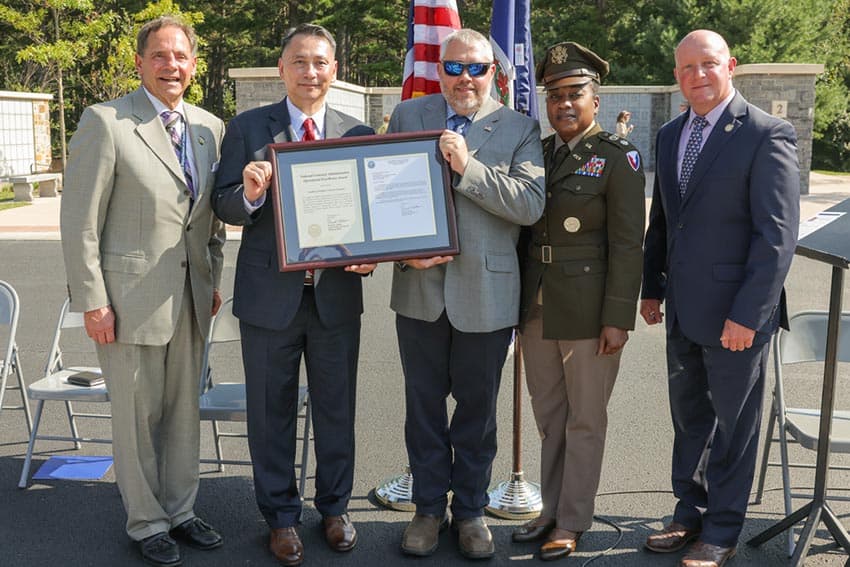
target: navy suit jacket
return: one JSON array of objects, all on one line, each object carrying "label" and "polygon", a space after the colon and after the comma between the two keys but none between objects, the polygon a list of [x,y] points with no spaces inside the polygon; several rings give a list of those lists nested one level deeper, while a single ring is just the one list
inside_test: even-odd
[{"label": "navy suit jacket", "polygon": [[677,157],[680,135],[689,114],[684,113],[663,126],[657,136],[656,174],[648,229],[645,242],[643,298],[665,300],[668,333],[676,321],[686,337],[699,344],[719,347],[724,321],[728,319],[757,331],[756,342],[765,342],[776,329],[785,312],[783,286],[796,246],[799,221],[800,178],[794,128],[789,123],[769,115],[736,94],[712,130],[695,164],[685,196],[679,199]]},{"label": "navy suit jacket", "polygon": [[[273,330],[284,330],[298,311],[304,286],[304,271],[279,272],[272,199],[268,196],[262,206],[251,215],[246,212],[243,200],[242,170],[248,162],[266,160],[266,144],[290,141],[290,118],[284,101],[250,110],[235,116],[228,125],[222,144],[220,165],[212,198],[212,206],[216,215],[226,223],[243,226],[242,239],[237,261],[234,289],[233,312],[240,320],[255,326]],[[328,326],[343,323],[359,317],[363,310],[361,276],[340,268],[321,270],[315,289],[316,306],[322,323]],[[325,138],[373,134],[374,130],[348,115],[328,107],[325,122]]]}]

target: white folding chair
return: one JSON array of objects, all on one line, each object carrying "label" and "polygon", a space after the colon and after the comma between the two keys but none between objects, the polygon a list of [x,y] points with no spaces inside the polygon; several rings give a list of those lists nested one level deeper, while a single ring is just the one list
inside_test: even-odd
[{"label": "white folding chair", "polygon": [[[786,365],[813,362],[823,362],[825,358],[828,311],[805,311],[794,314],[790,319],[790,331],[780,330],[773,340],[775,383],[772,406],[766,432],[755,503],[761,503],[768,466],[778,466],[782,468],[783,495],[786,516],[792,514],[792,498],[811,498],[811,494],[791,493],[790,468],[815,469],[815,463],[797,463],[789,461],[788,450],[789,441],[798,443],[800,447],[817,452],[820,416],[820,409],[788,407],[785,395],[785,384],[795,373],[784,374],[783,370]],[[835,410],[833,414],[830,447],[831,453],[850,453],[850,411]],[[842,313],[840,327],[837,362],[843,363],[850,362],[850,313]],[[774,440],[774,428],[776,424],[780,449],[780,462],[769,461],[770,446]],[[787,533],[788,551],[789,556],[793,555],[795,543],[793,529],[789,529]],[[837,495],[829,495],[830,500],[850,501],[848,497]],[[833,470],[850,470],[848,466],[830,465]]]},{"label": "white folding chair", "polygon": [[[245,422],[247,418],[245,382],[214,382],[210,360],[215,346],[227,343],[237,344],[241,339],[238,319],[232,314],[232,298],[228,298],[221,307],[217,315],[213,318],[204,349],[200,379],[200,420],[211,421],[216,454],[216,459],[201,459],[202,463],[218,464],[218,471],[223,471],[225,464],[249,465],[250,461],[227,459],[223,458],[221,439],[225,437],[248,437],[245,433],[222,431],[219,427],[218,421]],[[304,494],[309,451],[310,427],[311,423],[309,396],[307,386],[300,386],[298,396],[299,417],[304,418],[299,485],[300,494]]]},{"label": "white folding chair", "polygon": [[[100,367],[82,366],[68,366],[64,358],[62,347],[64,334],[68,331],[74,329],[80,330],[84,328],[83,314],[69,311],[70,302],[66,299],[62,307],[44,373],[44,377],[28,386],[29,399],[38,401],[25,459],[19,482],[19,488],[27,488],[32,457],[36,440],[48,440],[73,442],[76,449],[81,449],[81,442],[110,444],[112,439],[81,437],[78,431],[76,417],[108,419],[112,416],[107,413],[91,413],[75,411],[71,402],[109,402],[109,396],[105,385],[93,386],[79,386],[68,383],[68,376],[84,371],[101,373]],[[49,435],[40,435],[38,432],[44,406],[46,401],[60,401],[64,403],[70,427],[71,436]],[[83,342],[93,350],[93,342],[86,336]]]},{"label": "white folding chair", "polygon": [[[6,337],[7,342],[3,357],[0,361],[0,413],[4,410],[23,410],[28,433],[32,431],[32,420],[22,372],[16,340],[16,333],[19,319],[20,303],[17,293],[11,285],[4,281],[0,280],[0,327],[7,327]],[[13,390],[18,390],[21,397],[21,405],[3,405],[6,389]],[[13,373],[17,382],[14,386],[8,384],[8,379]]]}]

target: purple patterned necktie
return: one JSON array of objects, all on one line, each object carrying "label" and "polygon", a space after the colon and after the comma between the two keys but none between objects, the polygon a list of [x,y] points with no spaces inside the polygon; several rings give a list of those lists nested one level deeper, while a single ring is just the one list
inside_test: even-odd
[{"label": "purple patterned necktie", "polygon": [[680,198],[684,197],[687,187],[690,178],[701,148],[703,136],[702,135],[703,129],[708,126],[708,121],[704,117],[696,115],[692,123],[690,135],[688,140],[680,170],[679,185]]},{"label": "purple patterned necktie", "polygon": [[194,200],[195,194],[193,179],[188,161],[188,156],[184,155],[184,149],[183,145],[184,135],[184,128],[182,116],[179,112],[175,111],[165,110],[160,115],[166,130],[170,137],[175,153],[183,171],[186,183]]}]

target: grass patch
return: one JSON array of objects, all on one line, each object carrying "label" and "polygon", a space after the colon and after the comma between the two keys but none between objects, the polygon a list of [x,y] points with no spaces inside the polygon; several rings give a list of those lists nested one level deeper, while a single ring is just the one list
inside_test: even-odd
[{"label": "grass patch", "polygon": [[14,193],[12,184],[2,184],[0,187],[0,211],[29,205],[31,203],[23,202],[14,202]]}]

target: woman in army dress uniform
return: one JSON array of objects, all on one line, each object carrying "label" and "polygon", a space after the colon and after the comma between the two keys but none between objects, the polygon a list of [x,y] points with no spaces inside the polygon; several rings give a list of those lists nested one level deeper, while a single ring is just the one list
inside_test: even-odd
[{"label": "woman in army dress uniform", "polygon": [[522,268],[521,339],[531,401],[542,442],[541,473],[543,508],[541,516],[514,531],[513,541],[546,540],[540,550],[541,560],[557,559],[573,552],[582,533],[591,527],[602,462],[607,424],[607,405],[617,375],[622,349],[634,325],[642,268],[642,238],[644,227],[644,177],[639,152],[624,138],[602,131],[596,121],[599,105],[598,88],[609,67],[598,55],[576,43],[566,42],[551,46],[537,68],[537,80],[547,88],[547,116],[556,133],[543,141],[546,169],[547,198],[543,217],[527,231]]}]

